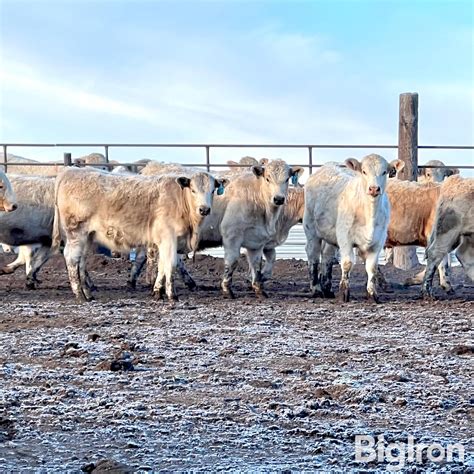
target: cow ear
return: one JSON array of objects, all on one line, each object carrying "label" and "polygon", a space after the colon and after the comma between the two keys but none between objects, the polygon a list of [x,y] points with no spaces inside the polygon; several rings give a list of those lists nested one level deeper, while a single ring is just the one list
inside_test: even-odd
[{"label": "cow ear", "polygon": [[264,175],[264,167],[262,166],[254,165],[256,166],[252,166],[252,171],[257,178],[258,178]]},{"label": "cow ear", "polygon": [[357,159],[353,158],[349,158],[345,160],[345,166],[350,169],[356,172],[360,172],[361,170],[361,164]]},{"label": "cow ear", "polygon": [[394,177],[405,168],[405,162],[401,160],[397,159],[395,159],[389,163],[388,170],[389,177]]},{"label": "cow ear", "polygon": [[299,177],[304,173],[304,168],[298,166],[294,166],[290,168],[289,175],[291,179],[291,182],[293,186],[297,186]]},{"label": "cow ear", "polygon": [[267,165],[268,164],[270,160],[267,158],[262,158],[259,160],[259,164],[263,166]]},{"label": "cow ear", "polygon": [[458,168],[447,168],[446,170],[445,168],[445,173],[446,177],[453,176],[451,175],[459,174],[459,172],[460,172]]},{"label": "cow ear", "polygon": [[215,179],[215,188],[217,191],[217,195],[221,195],[224,194],[224,188],[228,185],[229,181],[228,179],[222,178],[218,178],[220,179]]},{"label": "cow ear", "polygon": [[186,177],[178,177],[177,179],[176,177],[176,182],[182,187],[180,188],[185,188],[190,186],[190,179]]},{"label": "cow ear", "polygon": [[419,177],[424,176],[425,176],[426,172],[426,168],[418,168],[418,175]]}]

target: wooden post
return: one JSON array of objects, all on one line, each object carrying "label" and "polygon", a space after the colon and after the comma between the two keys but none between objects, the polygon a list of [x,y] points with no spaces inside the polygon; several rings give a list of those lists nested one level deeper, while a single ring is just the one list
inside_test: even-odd
[{"label": "wooden post", "polygon": [[[418,172],[418,93],[404,93],[400,94],[399,111],[399,130],[398,153],[398,158],[404,161],[405,166],[398,178],[411,181],[416,181]],[[416,267],[419,263],[416,253],[416,247],[412,246],[408,247],[398,247],[394,249],[393,263],[395,267],[407,270]]]},{"label": "wooden post", "polygon": [[64,162],[64,166],[71,166],[72,164],[72,157],[71,153],[64,153],[63,156]]}]

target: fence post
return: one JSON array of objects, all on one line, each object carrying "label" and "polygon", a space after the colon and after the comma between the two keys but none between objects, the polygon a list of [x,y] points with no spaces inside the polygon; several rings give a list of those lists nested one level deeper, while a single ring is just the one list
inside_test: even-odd
[{"label": "fence post", "polygon": [[72,164],[72,157],[71,153],[64,153],[63,156],[64,162],[64,166],[71,166]]},{"label": "fence post", "polygon": [[313,166],[313,160],[312,147],[310,146],[308,147],[309,157],[309,175],[313,174],[312,173]]},{"label": "fence post", "polygon": [[[398,158],[405,162],[405,167],[399,175],[400,179],[412,181],[416,181],[418,172],[418,93],[404,93],[400,94],[399,109],[399,130],[398,153]],[[416,247],[411,246],[409,247],[398,247],[394,249],[394,253],[393,262],[395,267],[406,270],[416,267],[419,263],[416,253]]]},{"label": "fence post", "polygon": [[3,146],[3,161],[4,173],[7,173],[7,169],[8,163],[7,165],[8,160],[7,153],[7,146],[5,143]]},{"label": "fence post", "polygon": [[209,173],[210,171],[210,148],[208,145],[204,148],[206,148],[206,168]]},{"label": "fence post", "polygon": [[[105,155],[106,163],[109,163],[109,146],[107,145],[103,146],[105,147]],[[110,167],[109,170],[110,172]]]}]

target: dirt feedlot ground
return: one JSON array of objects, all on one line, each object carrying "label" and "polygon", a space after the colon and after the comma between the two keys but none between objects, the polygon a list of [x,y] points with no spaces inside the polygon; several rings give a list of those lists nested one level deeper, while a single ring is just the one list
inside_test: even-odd
[{"label": "dirt feedlot ground", "polygon": [[[23,288],[23,273],[1,277],[0,328],[0,472],[90,472],[99,460],[117,461],[132,470],[169,472],[184,471],[299,471],[364,469],[371,472],[387,468],[383,463],[358,464],[354,457],[354,435],[384,435],[387,442],[406,442],[409,434],[418,442],[449,444],[463,442],[467,454],[464,464],[407,464],[409,472],[420,472],[428,468],[462,472],[474,463],[474,405],[473,286],[463,286],[464,276],[458,267],[453,272],[458,296],[433,303],[419,300],[417,288],[382,294],[383,305],[365,303],[363,269],[357,267],[354,274],[353,303],[309,299],[305,262],[292,260],[277,262],[274,281],[268,284],[269,300],[257,301],[244,282],[244,264],[235,277],[238,300],[222,300],[217,287],[223,261],[202,255],[188,265],[202,288],[191,294],[178,283],[181,300],[172,310],[167,303],[152,300],[144,285],[132,293],[125,290],[128,263],[96,256],[91,259],[91,274],[99,288],[96,302],[78,305],[72,297],[61,257],[57,256],[42,270],[40,288],[33,292]],[[390,270],[388,279],[401,281],[408,273]]]}]

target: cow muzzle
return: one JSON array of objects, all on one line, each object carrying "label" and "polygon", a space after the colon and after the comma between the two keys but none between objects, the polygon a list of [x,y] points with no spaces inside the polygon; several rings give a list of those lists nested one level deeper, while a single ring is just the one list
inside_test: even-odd
[{"label": "cow muzzle", "polygon": [[277,206],[283,205],[285,201],[285,198],[282,196],[275,196],[273,199],[274,204]]},{"label": "cow muzzle", "polygon": [[17,208],[18,207],[17,204],[6,204],[5,202],[1,205],[0,206],[0,211],[9,212],[15,211]]},{"label": "cow muzzle", "polygon": [[373,197],[376,197],[380,195],[381,191],[381,190],[380,186],[370,186],[368,190],[368,194]]},{"label": "cow muzzle", "polygon": [[211,210],[210,207],[206,206],[202,206],[199,208],[199,212],[202,216],[206,216],[209,215]]}]

